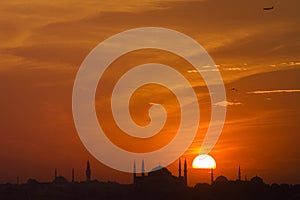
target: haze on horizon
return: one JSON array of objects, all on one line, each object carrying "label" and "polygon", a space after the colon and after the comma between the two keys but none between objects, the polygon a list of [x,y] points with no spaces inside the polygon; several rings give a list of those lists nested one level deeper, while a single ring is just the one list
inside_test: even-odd
[{"label": "haze on horizon", "polygon": [[[210,154],[215,158],[217,165],[215,176],[224,175],[233,180],[237,179],[237,169],[240,164],[243,176],[250,178],[256,175],[263,177],[266,183],[299,183],[300,155],[299,151],[300,131],[300,80],[300,26],[299,1],[293,0],[279,1],[271,0],[237,1],[206,0],[194,1],[172,0],[162,1],[158,0],[130,1],[87,1],[76,3],[67,0],[51,2],[34,0],[28,1],[0,1],[0,90],[2,94],[0,100],[0,159],[0,183],[15,182],[17,175],[23,183],[29,178],[35,178],[42,181],[52,180],[54,168],[58,168],[59,173],[70,179],[71,169],[75,167],[77,180],[84,180],[85,160],[90,160],[94,178],[125,183],[132,181],[132,175],[115,171],[101,164],[90,155],[82,144],[75,129],[72,114],[72,91],[74,79],[82,61],[97,44],[112,35],[133,28],[150,26],[170,28],[188,35],[199,42],[207,51],[215,61],[224,79],[228,100],[219,105],[227,105],[227,116],[222,134],[217,144]],[[154,60],[166,63],[176,61],[175,65],[190,67],[177,57],[168,53],[149,50],[145,52],[132,52],[127,58],[123,57],[113,63],[114,67],[129,66]],[[199,133],[190,148],[182,157],[186,157],[190,168],[203,139],[209,117],[209,103],[203,83],[198,83],[197,88],[201,114],[201,121]],[[189,186],[199,182],[209,182],[209,171],[203,170],[189,169]],[[168,167],[173,174],[177,174],[177,161]],[[265,12],[262,7],[274,5],[274,10]],[[101,109],[101,98],[96,98],[97,102],[96,109]],[[187,70],[185,74],[194,77],[194,70]],[[175,128],[171,122],[166,132]],[[142,105],[137,101],[135,106],[140,109]],[[137,122],[146,124],[146,119]],[[163,97],[156,101],[167,101]],[[172,107],[169,112],[177,112]],[[134,113],[142,117],[144,113]]]}]

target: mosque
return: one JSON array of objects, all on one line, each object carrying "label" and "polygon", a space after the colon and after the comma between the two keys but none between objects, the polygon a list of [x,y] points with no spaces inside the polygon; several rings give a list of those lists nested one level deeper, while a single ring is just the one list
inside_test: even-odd
[{"label": "mosque", "polygon": [[178,176],[173,176],[170,171],[166,168],[161,166],[158,166],[152,169],[147,175],[145,174],[144,161],[142,161],[142,166],[141,175],[137,177],[136,166],[134,162],[134,166],[133,181],[134,185],[141,186],[141,185],[146,186],[150,186],[157,185],[159,182],[159,185],[170,185],[187,186],[187,164],[185,159],[184,161],[183,176],[182,173],[181,161],[179,158],[178,169]]},{"label": "mosque", "polygon": [[[53,183],[60,184],[68,183],[67,179],[64,177],[59,175],[58,177],[57,173],[57,169],[55,168],[54,174],[54,178]],[[86,170],[85,172],[86,176],[85,182],[90,182],[91,180],[91,172],[90,163],[91,162],[87,161]],[[72,172],[72,178],[71,182],[74,183],[75,181],[75,172],[73,167]]]}]

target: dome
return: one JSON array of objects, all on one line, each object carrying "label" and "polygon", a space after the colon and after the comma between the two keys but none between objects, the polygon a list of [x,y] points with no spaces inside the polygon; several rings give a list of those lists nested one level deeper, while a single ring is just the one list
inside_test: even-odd
[{"label": "dome", "polygon": [[149,172],[153,172],[159,170],[163,168],[161,165],[159,165],[155,167]]},{"label": "dome", "polygon": [[251,181],[251,182],[256,183],[263,183],[263,179],[260,177],[256,176],[252,178]]},{"label": "dome", "polygon": [[222,176],[218,176],[215,180],[214,183],[223,183],[228,182],[228,179],[224,176],[220,175]]},{"label": "dome", "polygon": [[166,168],[159,165],[159,166],[156,167],[151,170],[148,174],[148,176],[171,176],[171,172]]},{"label": "dome", "polygon": [[27,184],[38,184],[40,183],[36,180],[31,178],[27,180]]},{"label": "dome", "polygon": [[61,176],[57,176],[54,180],[53,182],[59,184],[63,184],[68,182],[65,177]]}]

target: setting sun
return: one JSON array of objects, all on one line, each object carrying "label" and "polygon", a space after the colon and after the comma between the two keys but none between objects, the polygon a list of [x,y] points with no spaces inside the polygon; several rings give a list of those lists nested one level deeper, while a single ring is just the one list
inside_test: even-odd
[{"label": "setting sun", "polygon": [[216,164],[215,160],[211,156],[206,154],[201,154],[203,155],[198,155],[193,161],[192,166],[193,168],[204,169],[214,169],[216,168]]}]

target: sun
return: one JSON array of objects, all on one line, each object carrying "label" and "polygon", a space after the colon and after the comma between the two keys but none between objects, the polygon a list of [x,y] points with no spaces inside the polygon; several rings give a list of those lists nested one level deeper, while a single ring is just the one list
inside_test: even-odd
[{"label": "sun", "polygon": [[214,159],[214,158],[209,155],[205,154],[201,154],[203,155],[198,155],[193,161],[192,166],[193,168],[204,169],[215,169],[216,167],[216,163]]}]

